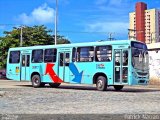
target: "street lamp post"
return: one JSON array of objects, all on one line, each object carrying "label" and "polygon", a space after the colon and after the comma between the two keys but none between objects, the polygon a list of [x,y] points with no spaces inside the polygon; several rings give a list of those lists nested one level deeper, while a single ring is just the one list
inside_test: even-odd
[{"label": "street lamp post", "polygon": [[57,23],[58,11],[58,0],[56,0],[56,4],[55,13],[55,46],[57,43]]},{"label": "street lamp post", "polygon": [[22,33],[23,35],[22,29],[23,29],[21,25],[20,30],[21,30],[20,37],[20,46],[22,47],[23,42],[22,44],[23,41],[23,38]]}]

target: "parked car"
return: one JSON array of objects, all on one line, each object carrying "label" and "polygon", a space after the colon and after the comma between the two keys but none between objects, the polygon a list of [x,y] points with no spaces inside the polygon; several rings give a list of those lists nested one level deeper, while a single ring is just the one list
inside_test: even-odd
[{"label": "parked car", "polygon": [[2,69],[4,70],[0,70],[0,79],[5,78],[6,78],[6,70]]}]

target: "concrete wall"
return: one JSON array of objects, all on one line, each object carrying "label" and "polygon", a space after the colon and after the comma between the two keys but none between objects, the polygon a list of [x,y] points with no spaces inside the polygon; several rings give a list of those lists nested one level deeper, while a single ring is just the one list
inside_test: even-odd
[{"label": "concrete wall", "polygon": [[150,79],[151,79],[154,80],[152,79],[156,80],[160,80],[160,50],[152,50],[154,51],[149,51],[149,61],[150,75]]}]

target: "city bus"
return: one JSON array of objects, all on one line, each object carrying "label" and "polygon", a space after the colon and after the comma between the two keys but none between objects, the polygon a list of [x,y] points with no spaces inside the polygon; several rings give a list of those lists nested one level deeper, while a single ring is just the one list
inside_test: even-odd
[{"label": "city bus", "polygon": [[129,85],[147,85],[149,81],[149,57],[146,44],[137,41],[125,40],[116,40],[114,41],[106,41],[96,42],[67,44],[57,45],[47,45],[24,47],[10,48],[8,52],[7,65],[6,75],[8,79],[19,81],[30,81],[35,88],[45,86],[45,84],[49,84],[52,87],[58,87],[61,83],[82,84],[95,84],[98,91],[102,91],[106,90],[108,86],[113,86],[115,90],[121,90],[124,86]]}]

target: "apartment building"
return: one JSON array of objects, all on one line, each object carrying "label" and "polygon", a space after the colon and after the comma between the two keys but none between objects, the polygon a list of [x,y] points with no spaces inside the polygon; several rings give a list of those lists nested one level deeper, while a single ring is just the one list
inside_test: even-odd
[{"label": "apartment building", "polygon": [[146,4],[142,2],[138,2],[137,4],[136,2],[136,8],[135,12],[129,13],[130,24],[129,27],[129,39],[136,39],[138,40],[150,44],[148,43],[153,43],[160,42],[160,10],[156,9],[147,9],[147,4]]}]

